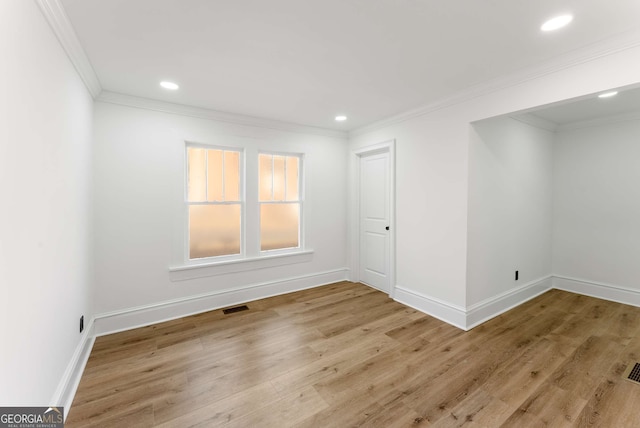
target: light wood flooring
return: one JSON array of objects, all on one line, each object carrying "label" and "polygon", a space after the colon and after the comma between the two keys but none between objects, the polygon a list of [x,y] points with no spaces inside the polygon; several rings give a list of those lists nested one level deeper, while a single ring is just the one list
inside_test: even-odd
[{"label": "light wood flooring", "polygon": [[216,427],[317,427],[508,426],[517,427],[564,426],[640,427],[640,386],[621,377],[628,365],[640,360],[640,308],[553,290],[466,333],[393,301],[384,294],[359,284],[345,282],[249,303],[250,310],[224,316],[220,310],[97,338],[67,420],[66,427]]}]

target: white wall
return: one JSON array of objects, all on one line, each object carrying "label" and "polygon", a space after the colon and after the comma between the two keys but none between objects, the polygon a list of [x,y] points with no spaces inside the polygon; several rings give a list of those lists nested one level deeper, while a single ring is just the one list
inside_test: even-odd
[{"label": "white wall", "polygon": [[411,300],[403,299],[407,303],[461,326],[467,325],[469,303],[483,296],[487,296],[497,290],[474,287],[473,295],[467,296],[467,280],[472,284],[482,284],[485,280],[467,275],[467,205],[469,172],[468,165],[470,137],[469,124],[476,121],[531,108],[608,89],[637,83],[640,75],[640,46],[634,46],[608,55],[596,54],[589,60],[581,57],[569,66],[565,64],[548,66],[535,77],[524,74],[511,82],[505,81],[481,91],[470,92],[467,96],[449,100],[440,104],[414,111],[352,133],[350,140],[351,149],[392,139],[396,139],[396,213],[397,217],[396,244],[397,249],[396,284],[409,292]]},{"label": "white wall", "polygon": [[[469,153],[469,200],[467,280],[467,305],[471,306],[492,297],[509,292],[522,285],[551,276],[552,189],[553,143],[555,136],[553,132],[532,126],[508,117],[504,116],[477,122],[472,127]],[[515,270],[519,270],[519,280],[515,281]]]},{"label": "white wall", "polygon": [[467,126],[457,127],[444,117],[442,121],[410,121],[361,136],[357,136],[350,141],[352,149],[396,139],[396,285],[459,305],[464,305],[465,261],[466,245],[467,139]]},{"label": "white wall", "polygon": [[84,315],[88,325],[92,316],[90,223],[91,149],[92,99],[34,1],[6,0],[0,2],[0,130],[0,193],[3,199],[0,227],[0,364],[0,405],[66,405],[52,401],[67,368],[82,340],[79,330],[79,316]]},{"label": "white wall", "polygon": [[[110,331],[212,308],[269,294],[346,278],[346,139],[244,126],[107,103],[99,102],[95,105],[94,151],[96,274],[96,313],[110,315],[98,321],[99,331]],[[185,141],[227,146],[243,147],[255,153],[259,149],[306,154],[304,167],[306,187],[305,216],[306,246],[314,250],[311,260],[288,265],[173,282],[168,268],[180,264],[184,256],[184,149]],[[273,287],[239,293],[232,291],[269,282]],[[208,300],[185,302],[190,297],[208,295]],[[150,305],[155,307],[145,311],[136,310]]]},{"label": "white wall", "polygon": [[555,151],[554,194],[554,242],[553,265],[554,273],[561,276],[621,287],[640,291],[640,169],[637,162],[640,157],[640,119],[559,132]]}]

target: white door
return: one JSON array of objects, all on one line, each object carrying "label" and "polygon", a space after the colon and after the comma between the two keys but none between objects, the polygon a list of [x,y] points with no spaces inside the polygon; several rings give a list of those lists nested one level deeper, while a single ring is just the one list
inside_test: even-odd
[{"label": "white door", "polygon": [[390,245],[389,238],[390,216],[389,152],[360,156],[360,175],[359,180],[360,198],[359,202],[360,244],[359,253],[360,281],[366,284],[386,292],[390,293],[389,276]]}]

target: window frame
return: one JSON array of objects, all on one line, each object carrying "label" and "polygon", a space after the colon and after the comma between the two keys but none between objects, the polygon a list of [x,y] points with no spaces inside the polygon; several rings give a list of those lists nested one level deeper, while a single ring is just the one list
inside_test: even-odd
[{"label": "window frame", "polygon": [[[260,256],[265,257],[304,252],[306,248],[304,241],[304,198],[305,200],[304,171],[305,157],[303,153],[298,153],[267,150],[258,150],[257,155],[257,163],[258,169],[256,172],[256,184],[258,192],[257,199],[258,224],[257,245]],[[292,204],[294,203],[299,204],[298,241],[298,246],[284,248],[265,250],[260,249],[262,245],[261,238],[261,208],[263,204]],[[272,156],[272,180],[273,175],[274,156],[293,157],[298,158],[298,199],[294,201],[286,200],[287,177],[286,172],[286,160],[285,163],[285,200],[279,201],[261,201],[259,196],[260,182],[259,163],[260,165],[260,155],[268,155]],[[272,196],[274,191],[272,184]]]},{"label": "window frame", "polygon": [[[184,247],[183,251],[184,263],[187,265],[197,265],[221,262],[229,262],[246,259],[246,190],[245,159],[246,153],[244,149],[238,147],[207,144],[186,141],[184,148],[184,171],[183,178],[184,182],[183,199],[183,212]],[[189,209],[191,205],[240,205],[240,252],[235,254],[213,256],[198,258],[190,258],[190,226]],[[189,148],[194,148],[208,150],[220,150],[224,152],[235,152],[239,154],[239,169],[238,173],[239,189],[239,201],[227,202],[229,201],[215,201],[193,202],[189,201],[189,159],[188,152]],[[208,186],[208,164],[206,170],[205,186]]]},{"label": "window frame", "polygon": [[[309,247],[306,238],[306,214],[304,207],[307,194],[306,183],[306,175],[309,167],[306,153],[295,151],[262,150],[255,141],[246,141],[231,137],[218,142],[204,143],[197,140],[183,139],[183,168],[181,172],[183,201],[179,212],[182,214],[175,224],[174,237],[181,242],[172,251],[172,262],[168,270],[172,281],[180,281],[248,271],[313,261],[315,251]],[[188,147],[193,147],[206,149],[235,151],[240,153],[240,165],[241,229],[241,250],[240,254],[193,259],[189,258],[188,151]],[[260,251],[259,174],[259,157],[260,153],[284,156],[295,156],[299,158],[299,174],[298,178],[300,211],[299,236],[299,247],[264,251]]]}]

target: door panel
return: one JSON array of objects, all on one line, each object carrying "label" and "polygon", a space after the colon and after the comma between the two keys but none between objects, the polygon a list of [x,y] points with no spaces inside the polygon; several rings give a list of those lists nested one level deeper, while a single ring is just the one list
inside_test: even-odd
[{"label": "door panel", "polygon": [[387,152],[379,154],[360,157],[360,267],[360,281],[386,292],[390,292],[389,279],[389,232],[386,228],[389,224],[389,154]]}]

